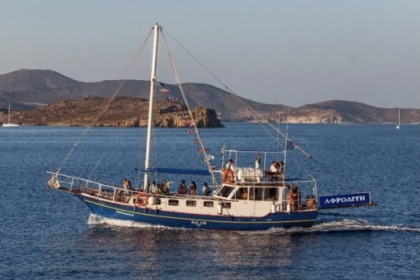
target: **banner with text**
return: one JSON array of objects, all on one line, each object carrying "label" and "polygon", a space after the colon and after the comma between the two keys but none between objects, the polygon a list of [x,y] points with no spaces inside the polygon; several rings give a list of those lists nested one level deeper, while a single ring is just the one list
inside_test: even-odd
[{"label": "banner with text", "polygon": [[371,201],[371,196],[369,192],[364,192],[360,193],[346,194],[342,194],[323,196],[319,196],[319,209],[333,208],[352,207],[365,206],[370,205]]}]

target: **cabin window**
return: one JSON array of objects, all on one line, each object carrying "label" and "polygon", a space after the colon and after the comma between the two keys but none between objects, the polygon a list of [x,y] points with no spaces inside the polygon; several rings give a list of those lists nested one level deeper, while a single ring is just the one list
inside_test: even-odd
[{"label": "cabin window", "polygon": [[172,206],[178,206],[179,205],[179,201],[178,200],[170,199],[169,201],[168,199],[168,204]]},{"label": "cabin window", "polygon": [[223,202],[222,204],[223,208],[228,209],[232,208],[231,207],[231,203],[229,202]]},{"label": "cabin window", "polygon": [[229,186],[225,186],[220,190],[219,195],[223,197],[228,197],[231,193],[234,188]]},{"label": "cabin window", "polygon": [[266,188],[264,191],[264,200],[270,200],[270,201],[274,200],[278,200],[278,196],[277,192],[278,193],[276,188]]},{"label": "cabin window", "polygon": [[263,198],[263,189],[261,188],[250,188],[249,195],[249,199],[252,200],[262,200]]},{"label": "cabin window", "polygon": [[186,200],[186,206],[193,207],[197,206],[196,205],[196,201],[192,200],[188,200],[187,202]]},{"label": "cabin window", "polygon": [[236,198],[239,199],[249,200],[248,199],[248,188],[239,188],[236,194]]},{"label": "cabin window", "polygon": [[213,207],[214,205],[213,201],[204,201],[203,206],[206,207]]}]

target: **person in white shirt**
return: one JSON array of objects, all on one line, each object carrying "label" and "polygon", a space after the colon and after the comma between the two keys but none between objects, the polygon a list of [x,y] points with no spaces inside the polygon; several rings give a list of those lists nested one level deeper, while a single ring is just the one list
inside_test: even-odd
[{"label": "person in white shirt", "polygon": [[153,181],[151,187],[150,185],[149,189],[152,194],[157,194],[159,191],[159,189],[156,183],[156,181]]},{"label": "person in white shirt", "polygon": [[202,195],[209,195],[211,194],[211,190],[207,183],[206,182],[203,184],[202,191]]},{"label": "person in white shirt", "polygon": [[227,161],[226,168],[226,169],[230,169],[231,171],[235,172],[236,169],[233,163],[233,161],[234,160],[230,159]]},{"label": "person in white shirt", "polygon": [[273,161],[270,167],[270,170],[268,171],[275,173],[279,172],[278,166],[278,162],[274,161]]}]

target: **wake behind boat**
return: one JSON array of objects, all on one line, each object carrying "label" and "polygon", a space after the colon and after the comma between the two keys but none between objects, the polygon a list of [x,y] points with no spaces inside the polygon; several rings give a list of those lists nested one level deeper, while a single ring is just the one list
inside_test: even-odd
[{"label": "wake behind boat", "polygon": [[[156,89],[162,84],[158,82],[156,75],[158,42],[163,28],[156,24],[153,29],[154,36],[148,119],[143,182],[141,187],[133,188],[130,181],[125,178],[120,187],[75,176],[62,174],[60,169],[55,172],[50,172],[52,176],[48,183],[48,187],[72,193],[85,202],[92,212],[103,217],[133,221],[153,225],[180,228],[194,228],[218,230],[267,230],[273,228],[310,227],[315,223],[320,208],[318,198],[316,181],[313,177],[305,178],[288,178],[287,171],[289,166],[287,161],[288,149],[296,148],[287,135],[275,129],[283,138],[280,151],[264,150],[260,147],[244,150],[222,148],[220,167],[215,166],[213,162],[214,156],[208,154],[208,150],[204,145],[182,88],[179,83],[180,89],[191,120],[190,134],[195,136],[206,169],[185,169],[162,167],[154,167],[151,161],[153,148],[151,150],[153,122],[154,100]],[[178,189],[171,189],[170,184],[178,181],[166,178],[180,174],[191,176],[197,175],[210,177],[211,183],[200,195],[195,184],[187,188],[183,181]],[[340,207],[340,202],[346,202],[345,208],[357,205],[366,205],[370,203],[370,194],[368,198],[328,197],[321,202],[328,208]],[[166,180],[157,180],[158,176],[164,174]],[[183,151],[175,150],[174,156]]]}]

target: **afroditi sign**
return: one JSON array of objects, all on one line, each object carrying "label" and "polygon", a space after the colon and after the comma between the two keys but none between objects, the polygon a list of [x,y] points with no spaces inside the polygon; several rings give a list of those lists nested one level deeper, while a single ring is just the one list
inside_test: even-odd
[{"label": "afroditi sign", "polygon": [[320,209],[325,208],[332,208],[349,207],[353,207],[370,205],[371,201],[371,197],[369,192],[364,192],[362,193],[347,194],[343,194],[324,196],[319,196],[319,207]]}]

